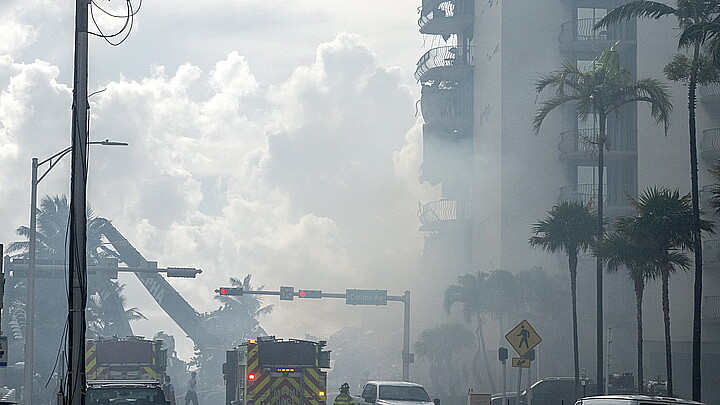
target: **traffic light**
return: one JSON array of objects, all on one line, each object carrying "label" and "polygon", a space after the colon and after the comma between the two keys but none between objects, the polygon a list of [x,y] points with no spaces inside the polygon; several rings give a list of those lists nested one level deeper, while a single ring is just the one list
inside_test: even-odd
[{"label": "traffic light", "polygon": [[243,295],[243,288],[241,287],[222,287],[217,290],[214,291],[220,294],[220,295],[235,296],[239,296]]},{"label": "traffic light", "polygon": [[508,358],[508,349],[504,347],[499,347],[498,351],[499,359],[502,362],[506,361]]},{"label": "traffic light", "polygon": [[322,298],[322,291],[320,290],[299,290],[298,293],[299,298]]}]

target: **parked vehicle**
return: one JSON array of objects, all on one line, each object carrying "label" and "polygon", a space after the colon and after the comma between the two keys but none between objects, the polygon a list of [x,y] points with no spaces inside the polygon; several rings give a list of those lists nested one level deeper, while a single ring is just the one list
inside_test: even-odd
[{"label": "parked vehicle", "polygon": [[574,405],[703,405],[702,403],[689,400],[685,400],[676,398],[639,395],[609,395],[607,396],[596,396],[583,398],[577,401]]},{"label": "parked vehicle", "polygon": [[439,399],[431,400],[423,386],[415,383],[398,381],[368,381],[364,386],[360,396],[353,396],[357,405],[371,404],[378,405],[439,405]]}]

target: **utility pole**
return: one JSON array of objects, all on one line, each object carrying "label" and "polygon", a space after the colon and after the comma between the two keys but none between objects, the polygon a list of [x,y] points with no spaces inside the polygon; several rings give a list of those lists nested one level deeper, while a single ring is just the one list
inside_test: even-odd
[{"label": "utility pole", "polygon": [[38,171],[38,158],[32,158],[31,193],[31,205],[28,266],[26,286],[26,313],[29,317],[26,320],[24,354],[24,392],[23,403],[26,405],[32,405],[33,382],[34,368],[34,343],[35,289],[36,242],[36,218]]},{"label": "utility pole", "polygon": [[86,198],[87,176],[87,115],[88,108],[87,91],[88,69],[88,14],[89,0],[76,0],[74,71],[72,117],[72,148],[69,257],[68,298],[68,355],[66,396],[64,401],[66,405],[84,405],[86,379],[84,367],[85,347],[85,313],[87,289],[86,252]]},{"label": "utility pole", "polygon": [[403,341],[403,351],[402,355],[403,363],[403,381],[410,381],[409,372],[410,364],[414,361],[414,356],[410,352],[410,291],[406,290],[404,294],[404,318]]}]

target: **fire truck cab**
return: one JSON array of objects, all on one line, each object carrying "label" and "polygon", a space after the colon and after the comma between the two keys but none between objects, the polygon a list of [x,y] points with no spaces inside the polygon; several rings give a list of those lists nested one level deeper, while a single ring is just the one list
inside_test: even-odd
[{"label": "fire truck cab", "polygon": [[226,388],[226,405],[326,405],[327,372],[321,370],[330,368],[330,352],[321,350],[327,343],[323,341],[317,342],[293,339],[283,340],[271,336],[251,339],[232,350],[226,351],[226,363],[222,365]]}]

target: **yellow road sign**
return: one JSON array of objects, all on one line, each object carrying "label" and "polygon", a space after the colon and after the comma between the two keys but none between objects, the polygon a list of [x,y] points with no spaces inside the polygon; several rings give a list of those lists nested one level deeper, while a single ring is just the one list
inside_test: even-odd
[{"label": "yellow road sign", "polygon": [[505,335],[506,340],[509,342],[520,356],[524,356],[527,352],[541,342],[541,339],[537,333],[527,321],[523,319],[518,325]]},{"label": "yellow road sign", "polygon": [[526,368],[530,368],[531,362],[529,359],[521,358],[517,358],[513,357],[512,360],[512,367]]}]

